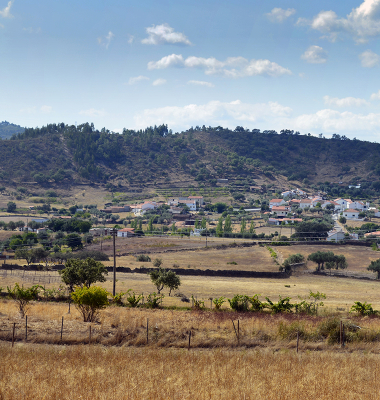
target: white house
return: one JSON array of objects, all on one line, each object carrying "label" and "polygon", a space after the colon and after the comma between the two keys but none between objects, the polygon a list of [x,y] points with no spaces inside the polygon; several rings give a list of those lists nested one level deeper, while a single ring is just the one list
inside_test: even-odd
[{"label": "white house", "polygon": [[347,219],[353,219],[351,220],[357,219],[355,220],[359,219],[359,211],[352,209],[347,209],[343,211],[343,216]]},{"label": "white house", "polygon": [[285,191],[281,193],[282,197],[291,197],[294,193],[294,191],[292,190],[289,190]]},{"label": "white house", "polygon": [[131,205],[131,209],[133,213],[134,212],[135,215],[143,215],[146,211],[157,208],[157,203],[155,202],[149,201],[145,201],[144,203],[133,205]]},{"label": "white house", "polygon": [[204,205],[204,200],[203,196],[187,196],[189,197],[185,197],[173,198],[169,199],[167,203],[170,206],[178,206],[179,204],[183,204],[187,206],[192,211],[196,211],[200,206]]},{"label": "white house", "polygon": [[296,192],[299,196],[303,196],[307,194],[306,192],[298,188],[297,187]]},{"label": "white house", "polygon": [[123,228],[118,230],[117,235],[119,237],[130,237],[134,236],[135,233],[134,232],[135,229],[133,228]]},{"label": "white house", "polygon": [[370,203],[368,202],[365,203],[360,201],[353,201],[349,203],[348,204],[348,208],[353,209],[362,210],[360,211],[365,211],[369,209]]},{"label": "white house", "polygon": [[301,209],[305,209],[307,207],[311,207],[312,205],[312,201],[309,199],[303,199],[301,200],[299,205]]},{"label": "white house", "polygon": [[328,232],[328,236],[326,239],[326,241],[340,241],[345,239],[345,234],[343,231],[339,230],[340,231],[333,230]]},{"label": "white house", "polygon": [[347,199],[338,198],[333,201],[338,204],[339,204],[341,210],[344,210],[348,208],[348,203],[352,203],[352,200],[348,199]]},{"label": "white house", "polygon": [[290,207],[288,206],[273,206],[271,210],[272,213],[276,213],[278,217],[283,217],[287,216],[287,215],[290,211]]},{"label": "white house", "polygon": [[285,201],[282,199],[272,199],[269,204],[269,208],[272,209],[272,207],[276,206],[280,206],[285,204]]}]

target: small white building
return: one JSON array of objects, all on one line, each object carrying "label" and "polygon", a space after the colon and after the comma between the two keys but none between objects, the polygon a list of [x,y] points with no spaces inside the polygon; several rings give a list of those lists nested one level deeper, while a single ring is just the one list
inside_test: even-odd
[{"label": "small white building", "polygon": [[271,210],[272,213],[276,213],[278,217],[283,217],[287,216],[287,215],[290,211],[290,207],[288,206],[273,206]]},{"label": "small white building", "polygon": [[269,208],[271,209],[275,206],[280,206],[285,204],[286,202],[282,199],[272,199],[271,201],[270,199]]},{"label": "small white building", "polygon": [[362,211],[366,211],[369,209],[370,203],[366,202],[366,203],[359,201],[353,201],[349,203],[348,204],[348,208],[352,209],[356,209]]},{"label": "small white building", "polygon": [[307,207],[312,207],[312,201],[309,199],[303,199],[301,200],[299,205],[301,209],[305,209]]},{"label": "small white building", "polygon": [[119,229],[117,233],[117,237],[131,237],[135,235],[135,229],[133,228],[122,228],[124,229]]},{"label": "small white building", "polygon": [[333,230],[328,232],[328,236],[326,239],[326,241],[335,241],[337,242],[345,239],[345,234],[343,231],[339,230],[340,231]]},{"label": "small white building", "polygon": [[343,211],[343,216],[347,219],[354,220],[358,220],[359,218],[359,211],[357,210],[351,209],[347,209]]}]

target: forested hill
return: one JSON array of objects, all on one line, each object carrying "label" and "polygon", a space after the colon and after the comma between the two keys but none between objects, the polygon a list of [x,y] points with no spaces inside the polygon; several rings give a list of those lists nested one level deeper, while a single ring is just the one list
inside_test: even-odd
[{"label": "forested hill", "polygon": [[9,138],[14,134],[20,133],[24,131],[25,128],[21,127],[21,126],[10,123],[7,121],[3,121],[1,122],[0,123],[0,138],[4,139]]},{"label": "forested hill", "polygon": [[302,181],[313,183],[329,181],[377,181],[380,173],[380,145],[335,135],[332,139],[318,138],[287,130],[278,133],[274,131],[246,130],[241,127],[231,130],[220,127],[191,129],[185,132],[172,134],[165,125],[157,126],[138,131],[125,129],[120,135],[104,129],[96,130],[92,124],[83,124],[76,127],[61,123],[39,128],[26,128],[24,132],[13,136],[11,140],[0,140],[0,153],[2,161],[0,168],[0,179],[44,184],[66,182],[102,182],[130,186],[166,183],[177,181],[195,183],[215,184],[217,178],[246,179],[248,183],[254,183],[254,179],[264,177],[269,180],[281,177],[293,181]]}]

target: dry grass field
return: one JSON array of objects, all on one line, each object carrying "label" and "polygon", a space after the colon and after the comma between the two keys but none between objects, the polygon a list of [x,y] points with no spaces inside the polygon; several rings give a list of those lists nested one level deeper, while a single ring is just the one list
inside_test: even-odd
[{"label": "dry grass field", "polygon": [[0,351],[0,398],[5,400],[32,399],[84,399],[88,400],[153,399],[161,400],[174,399],[219,399],[302,400],[306,399],[327,400],[377,399],[380,390],[379,373],[379,355],[354,353],[327,353],[313,352],[299,355],[285,351],[276,352],[261,350],[239,351],[189,351],[164,349],[158,350],[147,348],[114,348],[106,349],[101,346],[88,346],[64,347],[40,345],[20,345],[11,350],[8,344],[0,344]]},{"label": "dry grass field", "polygon": [[[371,281],[346,278],[323,276],[317,276],[309,274],[302,274],[297,276],[294,275],[287,279],[257,278],[208,277],[198,276],[181,276],[181,286],[178,291],[191,298],[192,294],[196,299],[205,301],[205,305],[209,307],[210,303],[209,298],[224,297],[231,298],[236,294],[244,294],[249,295],[260,294],[259,298],[264,302],[266,295],[273,300],[278,299],[279,294],[283,297],[290,296],[295,302],[300,297],[305,298],[310,291],[326,293],[327,298],[324,302],[327,309],[334,312],[338,308],[346,310],[356,301],[372,303],[373,307],[380,310],[380,300],[379,296],[380,282],[375,280]],[[0,286],[5,290],[7,286],[12,286],[16,282],[28,286],[39,284],[49,288],[58,288],[59,282],[51,279],[52,275],[58,278],[58,273],[29,272],[13,271],[12,276],[9,272],[5,275],[0,273]],[[117,272],[116,292],[125,292],[129,289],[145,295],[156,291],[148,275],[135,273],[121,273]],[[188,304],[181,302],[180,298],[173,296],[169,297],[168,292],[164,290],[165,297],[163,301],[163,306],[176,306],[181,307]],[[112,293],[112,273],[110,272],[105,283],[98,284]],[[227,307],[228,303],[223,306]]]},{"label": "dry grass field", "polygon": [[[367,271],[367,268],[372,261],[380,258],[380,252],[374,251],[370,247],[358,246],[351,246],[347,245],[343,246],[332,246],[310,245],[296,245],[292,246],[271,246],[285,259],[292,254],[299,253],[306,257],[310,254],[319,251],[331,251],[335,254],[342,254],[346,257],[348,265],[347,273],[353,272],[373,276],[373,272]],[[308,269],[315,269],[316,264],[308,261]]]}]

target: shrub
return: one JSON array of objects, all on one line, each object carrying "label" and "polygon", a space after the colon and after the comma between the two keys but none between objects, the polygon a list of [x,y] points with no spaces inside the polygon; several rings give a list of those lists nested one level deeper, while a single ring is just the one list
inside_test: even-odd
[{"label": "shrub", "polygon": [[198,300],[192,296],[193,304],[193,308],[197,310],[201,310],[205,308],[204,303],[204,301]]},{"label": "shrub", "polygon": [[108,292],[104,289],[98,286],[88,287],[84,286],[83,288],[77,287],[71,295],[71,297],[77,308],[82,315],[84,322],[93,322],[97,320],[99,312],[99,310],[103,309],[109,304],[107,296],[108,296]]},{"label": "shrub", "polygon": [[258,296],[257,294],[253,296],[248,298],[248,300],[251,305],[251,311],[261,311],[266,305],[266,303],[261,302],[258,298],[259,294]]},{"label": "shrub", "polygon": [[136,296],[135,292],[131,292],[131,289],[129,289],[127,293],[128,295],[126,299],[130,307],[137,307],[140,301],[143,297],[143,295],[140,295]]},{"label": "shrub", "polygon": [[114,297],[113,295],[113,301],[116,305],[121,306],[123,305],[122,298],[126,293],[127,292],[119,292],[121,293],[116,293]]},{"label": "shrub", "polygon": [[225,304],[225,297],[222,296],[222,297],[217,298],[213,299],[213,304],[214,304],[216,309],[219,310],[220,310],[220,309],[224,302]]},{"label": "shrub", "polygon": [[150,262],[151,260],[151,258],[147,255],[146,255],[140,254],[142,255],[138,255],[136,258],[137,261],[142,262]]},{"label": "shrub", "polygon": [[283,298],[279,295],[279,300],[277,303],[273,303],[267,296],[266,299],[268,302],[268,307],[274,314],[284,312],[291,312],[292,308],[296,305],[290,303],[290,297],[287,297]]},{"label": "shrub", "polygon": [[362,303],[358,301],[357,302],[356,301],[352,307],[351,306],[350,312],[356,312],[363,316],[375,315],[379,313],[379,311],[373,309],[371,304],[369,304],[366,302]]},{"label": "shrub", "polygon": [[152,308],[158,308],[160,300],[166,296],[162,295],[157,295],[157,293],[156,292],[152,292],[154,293],[148,295],[146,303],[147,307]]},{"label": "shrub", "polygon": [[249,297],[245,295],[235,295],[232,299],[228,299],[228,301],[231,307],[234,311],[248,311],[249,299]]},{"label": "shrub", "polygon": [[11,288],[7,286],[7,290],[10,297],[15,300],[18,305],[19,311],[23,319],[28,310],[29,306],[29,302],[32,300],[36,300],[38,297],[39,290],[43,287],[39,285],[35,285],[31,287],[26,289],[22,286],[20,287],[18,283],[15,283],[15,287]]}]

